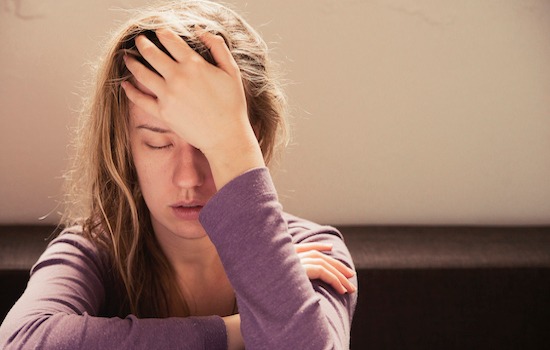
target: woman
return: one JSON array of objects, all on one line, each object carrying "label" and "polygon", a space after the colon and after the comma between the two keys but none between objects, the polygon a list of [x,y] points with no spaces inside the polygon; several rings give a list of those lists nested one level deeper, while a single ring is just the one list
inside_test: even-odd
[{"label": "woman", "polygon": [[69,198],[64,224],[68,228],[53,241],[31,271],[28,287],[0,327],[0,343],[3,348],[117,348],[292,349],[348,348],[349,332],[356,299],[353,263],[339,233],[333,228],[320,226],[283,212],[266,166],[284,127],[284,99],[270,69],[265,43],[241,17],[219,4],[202,1],[178,1],[143,13],[126,25],[114,39],[99,69],[96,89],[84,113],[77,140],[77,153],[72,170],[67,174]]}]

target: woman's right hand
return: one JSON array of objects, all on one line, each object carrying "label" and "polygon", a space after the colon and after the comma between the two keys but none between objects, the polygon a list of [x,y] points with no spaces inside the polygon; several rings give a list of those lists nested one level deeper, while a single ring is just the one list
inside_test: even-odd
[{"label": "woman's right hand", "polygon": [[175,59],[171,58],[143,35],[138,36],[135,40],[139,52],[161,75],[157,74],[130,56],[125,56],[126,65],[137,81],[153,94],[146,94],[131,83],[126,81],[122,85],[128,98],[136,105],[165,124],[183,140],[201,151],[209,161],[216,186],[219,190],[227,182],[250,169],[265,166],[262,154],[253,130],[248,119],[246,98],[239,68],[222,37],[207,32],[197,33],[200,39],[210,51],[216,63],[212,65],[191,48],[185,41],[169,28],[156,31],[157,37]]}]

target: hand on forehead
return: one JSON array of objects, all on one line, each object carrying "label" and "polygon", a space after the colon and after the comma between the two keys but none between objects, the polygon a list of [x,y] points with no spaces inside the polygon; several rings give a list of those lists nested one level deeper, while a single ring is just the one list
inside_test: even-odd
[{"label": "hand on forehead", "polygon": [[136,87],[142,92],[148,95],[156,98],[157,97],[151,90],[141,83],[135,79],[132,79],[132,84]]},{"label": "hand on forehead", "polygon": [[[166,127],[166,125],[159,120],[153,116],[149,115],[146,111],[142,109],[130,100],[129,99],[129,103],[130,121],[131,125],[136,126],[142,124],[152,125],[156,125],[160,128],[161,127]],[[147,95],[156,98],[158,97],[148,88],[137,80],[133,78],[130,81],[138,90]]]}]

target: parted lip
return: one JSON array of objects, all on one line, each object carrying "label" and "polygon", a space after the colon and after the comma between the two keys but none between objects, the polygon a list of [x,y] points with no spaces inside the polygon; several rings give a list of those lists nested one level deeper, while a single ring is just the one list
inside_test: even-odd
[{"label": "parted lip", "polygon": [[198,201],[194,200],[192,201],[185,201],[177,202],[173,204],[172,204],[169,206],[173,208],[182,207],[186,208],[199,207],[203,207],[204,205],[205,204]]}]

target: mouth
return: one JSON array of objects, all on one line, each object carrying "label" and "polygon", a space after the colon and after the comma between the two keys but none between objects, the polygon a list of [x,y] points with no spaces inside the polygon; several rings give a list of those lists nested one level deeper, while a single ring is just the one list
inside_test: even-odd
[{"label": "mouth", "polygon": [[192,203],[183,204],[179,203],[171,206],[173,212],[176,217],[183,220],[198,220],[199,214],[203,207],[203,205]]},{"label": "mouth", "polygon": [[173,208],[177,208],[179,207],[184,208],[188,208],[203,207],[204,205],[204,204],[197,201],[192,201],[190,202],[178,202],[171,205],[169,205]]},{"label": "mouth", "polygon": [[171,207],[176,208],[188,208],[203,207],[203,205],[197,204],[176,204],[171,206]]}]

